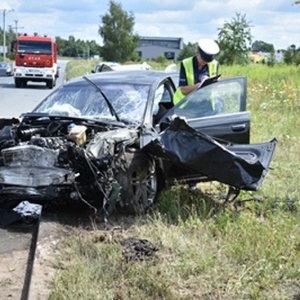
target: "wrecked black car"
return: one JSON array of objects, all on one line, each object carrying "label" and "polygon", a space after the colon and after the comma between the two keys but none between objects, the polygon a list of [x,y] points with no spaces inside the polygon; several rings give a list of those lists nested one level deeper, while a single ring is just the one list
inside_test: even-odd
[{"label": "wrecked black car", "polygon": [[238,191],[243,190],[258,190],[269,168],[276,144],[276,140],[259,144],[250,144],[250,115],[246,108],[246,77],[235,77],[216,81],[195,91],[174,106],[172,100],[179,74],[160,71],[149,70],[147,71],[121,71],[92,74],[71,80],[54,91],[31,112],[21,115],[20,119],[0,119],[0,205],[13,207],[25,200],[35,203],[56,203],[83,202],[91,206],[101,205],[106,208],[110,205],[116,206],[130,213],[143,213],[151,206],[164,186],[175,182],[196,183],[203,181],[219,181]]}]

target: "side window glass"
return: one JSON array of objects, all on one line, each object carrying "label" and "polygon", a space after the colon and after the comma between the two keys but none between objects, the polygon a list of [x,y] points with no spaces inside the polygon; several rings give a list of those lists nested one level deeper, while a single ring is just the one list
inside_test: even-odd
[{"label": "side window glass", "polygon": [[153,106],[153,115],[156,115],[158,113],[159,109],[159,103],[160,103],[164,93],[165,87],[164,89],[164,85],[160,85],[156,91],[155,94]]},{"label": "side window glass", "polygon": [[233,81],[227,81],[215,83],[204,87],[187,96],[185,99],[174,108],[174,113],[180,116],[183,116],[189,119],[215,115],[235,113],[242,111],[242,106],[243,100],[246,96],[244,94],[245,92],[243,83],[238,80]]},{"label": "side window glass", "polygon": [[165,83],[158,87],[156,91],[153,106],[153,122],[156,124],[167,111],[169,109],[173,106],[172,98],[172,94],[168,85]]},{"label": "side window glass", "polygon": [[224,114],[235,113],[240,111],[241,103],[241,99],[243,90],[241,85],[237,82],[232,82],[225,85],[217,85],[216,88],[212,90],[212,102],[213,100],[215,114]]}]

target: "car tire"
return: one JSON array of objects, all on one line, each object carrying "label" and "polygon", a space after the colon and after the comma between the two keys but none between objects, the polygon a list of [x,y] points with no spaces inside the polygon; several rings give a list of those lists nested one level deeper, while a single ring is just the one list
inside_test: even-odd
[{"label": "car tire", "polygon": [[161,179],[154,160],[144,153],[140,152],[135,152],[133,153],[126,153],[125,156],[126,161],[119,170],[116,176],[116,178],[121,187],[121,192],[120,210],[125,213],[141,215],[145,213],[155,201],[161,188]]},{"label": "car tire", "polygon": [[54,80],[48,80],[47,82],[47,86],[49,89],[53,89],[53,88],[55,85]]},{"label": "car tire", "polygon": [[16,88],[20,88],[22,84],[22,79],[18,78],[15,78],[15,86]]}]

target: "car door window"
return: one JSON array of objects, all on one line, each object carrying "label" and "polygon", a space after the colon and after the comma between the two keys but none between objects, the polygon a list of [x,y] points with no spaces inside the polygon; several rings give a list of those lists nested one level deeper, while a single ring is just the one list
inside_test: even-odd
[{"label": "car door window", "polygon": [[172,97],[172,93],[170,88],[168,84],[166,83],[160,85],[157,89],[155,93],[153,104],[153,108],[152,112],[153,116],[153,123],[157,123],[162,116],[167,110],[173,106]]},{"label": "car door window", "polygon": [[243,78],[236,78],[233,80],[228,80],[220,81],[204,87],[190,94],[181,101],[174,109],[174,114],[184,117],[188,119],[198,118],[215,115],[219,115],[236,113],[245,110],[246,94],[245,84]]},{"label": "car door window", "polygon": [[175,116],[184,117],[189,125],[196,130],[200,131],[216,138],[236,143],[248,143],[250,138],[250,114],[246,110],[246,77],[234,77],[217,81],[199,89],[191,93],[183,99],[166,113],[159,121],[159,123],[168,122]]}]

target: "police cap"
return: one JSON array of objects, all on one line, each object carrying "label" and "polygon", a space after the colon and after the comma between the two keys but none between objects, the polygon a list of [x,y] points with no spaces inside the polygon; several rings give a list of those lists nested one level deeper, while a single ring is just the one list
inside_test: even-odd
[{"label": "police cap", "polygon": [[220,50],[218,45],[214,40],[210,39],[200,39],[198,42],[198,46],[200,54],[202,59],[207,62],[211,62],[213,60],[213,56],[219,53]]}]

